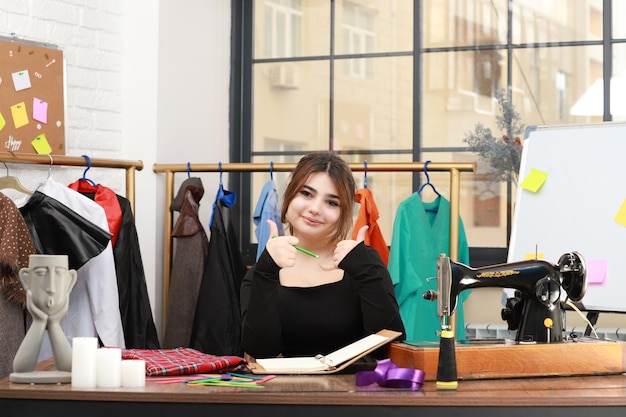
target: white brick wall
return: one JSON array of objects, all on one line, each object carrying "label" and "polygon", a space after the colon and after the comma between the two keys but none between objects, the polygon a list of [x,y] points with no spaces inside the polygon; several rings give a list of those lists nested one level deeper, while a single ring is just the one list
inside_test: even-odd
[{"label": "white brick wall", "polygon": [[[66,154],[76,156],[87,154],[92,157],[121,158],[123,130],[123,110],[124,26],[124,5],[122,0],[3,0],[0,4],[0,35],[20,39],[57,45],[63,51],[66,63],[66,110],[65,114]],[[124,194],[124,177],[122,171],[101,169],[93,179]],[[44,179],[39,170],[30,167],[25,171],[22,165],[11,166],[11,175],[18,175],[25,185],[33,188]],[[59,167],[54,169],[55,179],[60,182],[69,182],[82,175],[82,169],[73,168],[63,169]]]},{"label": "white brick wall", "polygon": [[[72,0],[0,0],[0,36],[9,36],[13,32],[21,39],[58,45],[64,52],[66,60],[66,153],[75,157],[87,153],[90,157],[142,160],[145,168],[136,175],[135,189],[136,207],[135,215],[148,287],[157,328],[161,330],[162,306],[162,254],[163,219],[166,208],[164,193],[164,176],[154,174],[151,168],[153,163],[213,162],[228,161],[228,121],[230,30],[230,2],[222,0]],[[18,176],[23,184],[31,189],[46,179],[48,167],[10,164],[10,174]],[[123,194],[125,181],[122,170],[92,168],[88,177]],[[205,191],[208,201],[201,208],[203,223],[208,224],[212,198],[218,189],[215,175],[206,174]],[[67,168],[55,167],[52,172],[57,182],[68,183],[82,176],[84,168]],[[192,69],[192,76],[180,77],[180,68]]]}]

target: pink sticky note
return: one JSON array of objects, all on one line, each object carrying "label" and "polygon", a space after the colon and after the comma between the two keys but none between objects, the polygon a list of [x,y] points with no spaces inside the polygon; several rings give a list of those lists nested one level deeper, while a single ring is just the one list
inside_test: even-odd
[{"label": "pink sticky note", "polygon": [[35,97],[33,99],[33,119],[37,120],[47,125],[47,119],[48,103]]},{"label": "pink sticky note", "polygon": [[590,259],[586,260],[587,272],[587,284],[595,284],[597,285],[602,284],[605,282],[608,266],[608,261],[604,259]]}]

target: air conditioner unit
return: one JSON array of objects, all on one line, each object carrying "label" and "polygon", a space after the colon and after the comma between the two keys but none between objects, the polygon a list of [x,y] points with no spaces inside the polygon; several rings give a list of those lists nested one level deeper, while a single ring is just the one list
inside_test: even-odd
[{"label": "air conditioner unit", "polygon": [[270,67],[269,76],[270,85],[272,88],[287,89],[294,89],[299,87],[299,70],[294,64],[278,64]]}]

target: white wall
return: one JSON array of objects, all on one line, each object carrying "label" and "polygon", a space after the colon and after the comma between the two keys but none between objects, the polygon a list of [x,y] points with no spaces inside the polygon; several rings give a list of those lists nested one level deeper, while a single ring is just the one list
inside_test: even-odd
[{"label": "white wall", "polygon": [[[160,0],[159,5],[158,75],[156,135],[156,161],[162,163],[207,163],[228,162],[229,107],[230,47],[230,1],[183,0]],[[159,279],[155,288],[158,311],[162,311],[161,262],[164,211],[170,207],[164,196],[164,177],[157,179],[156,217],[158,234],[155,239],[158,243],[156,260]],[[193,174],[202,178],[206,191],[201,202],[200,217],[207,230],[211,207],[217,190],[218,180],[217,174]],[[186,178],[186,174],[177,174],[175,192],[182,181]],[[161,328],[161,312],[155,317],[157,328]],[[138,4],[144,1],[135,0]]]},{"label": "white wall", "polygon": [[[0,4],[0,36],[10,36],[13,32],[18,39],[58,45],[66,60],[66,154],[73,156],[87,154],[93,158],[143,160],[145,168],[136,175],[136,220],[145,271],[157,329],[161,330],[162,306],[162,256],[163,212],[166,206],[163,179],[152,171],[153,163],[228,162],[228,107],[230,32],[230,1],[178,0],[3,0]],[[125,195],[124,176],[122,171],[91,168],[89,178]],[[24,185],[32,189],[45,179],[47,168],[10,164],[11,174],[18,176]],[[62,183],[69,183],[81,176],[83,169],[54,167],[53,178]],[[218,180],[210,176],[204,181],[206,189],[202,218],[207,219]]]}]

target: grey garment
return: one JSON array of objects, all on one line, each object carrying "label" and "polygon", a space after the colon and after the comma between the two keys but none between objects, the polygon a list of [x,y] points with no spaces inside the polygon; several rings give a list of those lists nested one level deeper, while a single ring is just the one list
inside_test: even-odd
[{"label": "grey garment", "polygon": [[170,206],[171,211],[181,211],[172,231],[173,241],[173,256],[169,288],[166,323],[162,346],[164,348],[190,347],[192,330],[198,297],[208,251],[208,240],[207,235],[198,217],[199,202],[204,192],[200,178],[188,178],[181,186],[177,195]]},{"label": "grey garment", "polygon": [[5,294],[0,292],[0,379],[9,376],[13,369],[13,360],[18,349],[25,335],[25,318],[27,313],[22,306],[17,302],[10,300]]},{"label": "grey garment", "polygon": [[175,238],[175,253],[173,258],[169,289],[167,318],[162,347],[167,348],[190,347],[192,329],[196,308],[197,300],[203,275],[205,260],[208,250],[205,237],[202,232],[191,236]]},{"label": "grey garment", "polygon": [[202,182],[200,178],[196,177],[190,177],[185,180],[181,185],[177,194],[170,204],[170,211],[182,211],[184,205],[188,204],[187,203],[188,192],[190,192],[193,200],[198,205],[200,201],[204,194],[204,190]]}]

